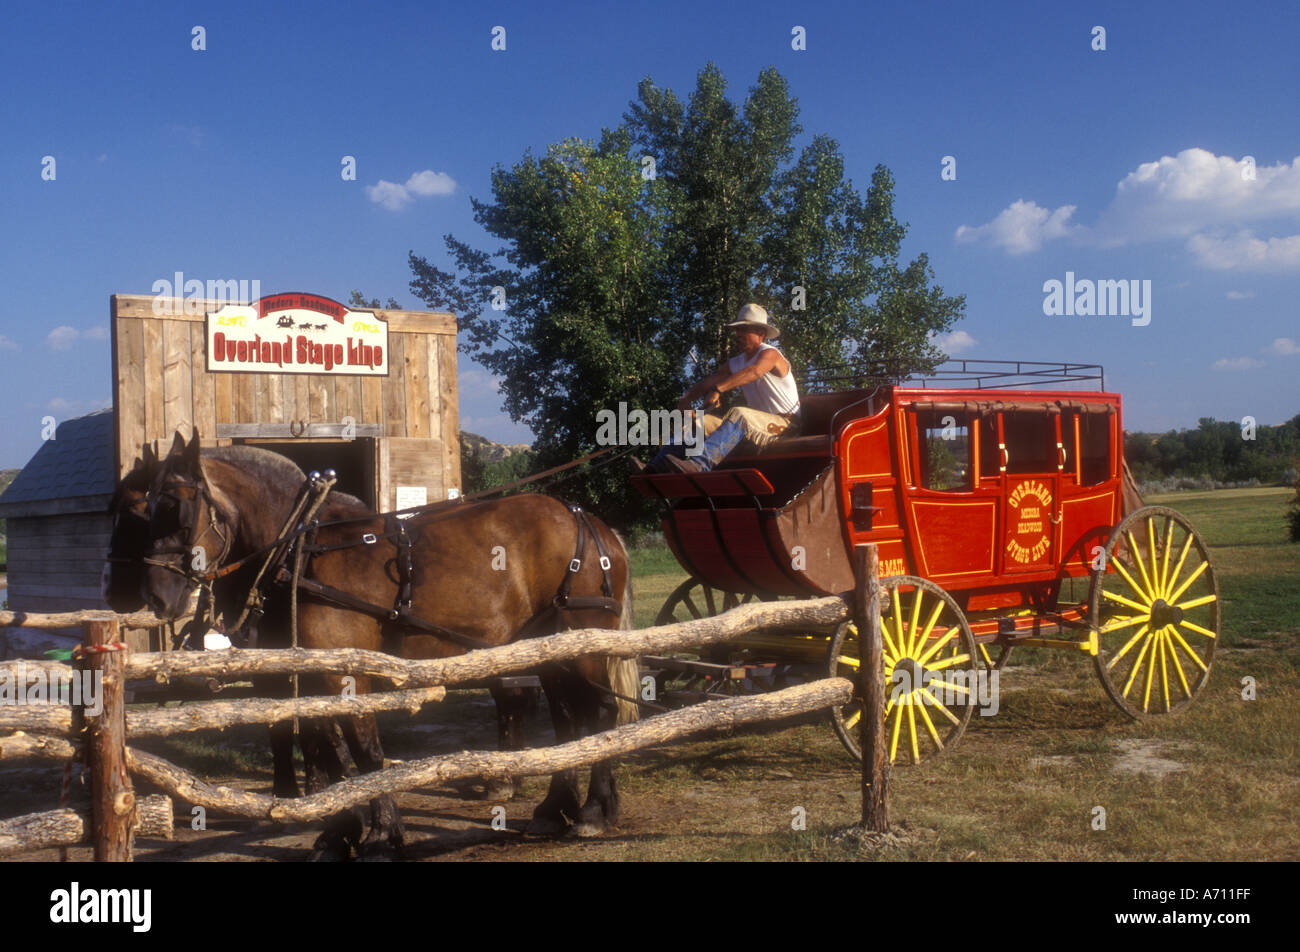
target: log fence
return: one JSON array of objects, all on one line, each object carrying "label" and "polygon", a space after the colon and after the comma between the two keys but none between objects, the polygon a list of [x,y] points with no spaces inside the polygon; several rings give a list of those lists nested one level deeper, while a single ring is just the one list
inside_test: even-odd
[{"label": "log fence", "polygon": [[[0,626],[53,627],[81,624],[83,639],[74,666],[58,662],[0,661],[0,681],[32,676],[67,679],[86,671],[101,679],[99,711],[44,703],[0,707],[0,740],[0,763],[20,758],[84,761],[90,771],[90,812],[65,809],[0,821],[0,855],[91,841],[97,861],[130,861],[133,836],[170,836],[173,799],[227,814],[283,822],[313,822],[380,796],[463,779],[499,779],[546,775],[711,730],[776,720],[844,705],[853,697],[883,697],[882,671],[869,678],[873,656],[879,669],[880,616],[874,545],[860,547],[856,592],[796,602],[754,602],[713,617],[634,631],[595,629],[572,631],[443,659],[409,660],[358,649],[269,649],[127,654],[119,640],[120,628],[158,625],[152,614],[66,613],[44,616],[0,612]],[[127,745],[127,737],[169,735],[208,728],[276,722],[298,717],[353,716],[391,710],[414,711],[443,699],[447,688],[593,654],[634,657],[727,642],[757,630],[803,625],[833,626],[852,617],[863,634],[860,684],[833,677],[756,696],[730,697],[657,715],[592,736],[546,748],[493,752],[467,751],[408,762],[341,781],[316,794],[296,799],[282,799],[210,783],[162,758]],[[126,711],[125,686],[128,679],[149,679],[160,685],[183,679],[312,673],[366,675],[390,681],[393,690],[352,697],[313,697],[278,700],[203,701],[178,708]],[[862,724],[864,829],[887,831],[887,761],[868,752],[883,753],[883,704],[867,702]],[[136,798],[131,783],[132,774],[162,789],[168,796]]]}]

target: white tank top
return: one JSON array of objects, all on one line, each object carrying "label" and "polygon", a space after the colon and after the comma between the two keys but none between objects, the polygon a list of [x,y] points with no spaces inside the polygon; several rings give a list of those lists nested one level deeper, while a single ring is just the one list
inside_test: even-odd
[{"label": "white tank top", "polygon": [[[799,401],[797,387],[792,370],[782,378],[773,371],[768,372],[756,380],[741,387],[747,404],[750,408],[764,412],[787,416],[799,411]],[[777,348],[764,342],[751,359],[747,359],[743,353],[731,358],[729,362],[729,370],[733,375],[752,365],[764,350]]]}]

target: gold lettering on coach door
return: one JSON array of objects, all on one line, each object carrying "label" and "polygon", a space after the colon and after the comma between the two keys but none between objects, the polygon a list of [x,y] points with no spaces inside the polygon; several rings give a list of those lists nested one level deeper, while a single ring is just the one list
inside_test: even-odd
[{"label": "gold lettering on coach door", "polygon": [[1052,495],[1050,489],[1039,480],[1028,480],[1018,484],[1008,498],[1009,513],[1008,520],[1011,531],[1006,547],[1007,554],[1014,560],[1022,564],[1031,564],[1041,561],[1050,547],[1050,514],[1052,510]]}]

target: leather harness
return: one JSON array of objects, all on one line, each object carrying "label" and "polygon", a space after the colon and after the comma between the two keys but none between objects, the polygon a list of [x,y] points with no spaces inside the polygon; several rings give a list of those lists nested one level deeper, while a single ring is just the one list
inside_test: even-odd
[{"label": "leather harness", "polygon": [[[414,564],[413,543],[404,518],[391,513],[382,514],[385,530],[382,534],[366,532],[356,539],[326,545],[314,542],[316,531],[323,525],[313,517],[299,523],[307,498],[315,494],[310,510],[313,515],[333,484],[312,473],[276,542],[266,548],[266,559],[248,595],[243,621],[251,608],[254,622],[262,615],[262,580],[290,585],[317,598],[384,620],[385,649],[400,654],[400,636],[412,631],[447,639],[470,650],[497,647],[481,639],[434,623],[416,615],[412,608]],[[307,558],[343,548],[377,544],[381,538],[391,540],[396,549],[397,589],[392,607],[383,606],[301,575],[305,559],[295,559],[295,572],[284,565],[296,545]],[[568,627],[571,613],[593,609],[621,616],[621,603],[616,599],[608,551],[586,512],[576,505],[567,507],[574,516],[577,530],[577,547],[550,607],[527,622],[531,625],[550,610]],[[594,543],[602,573],[602,596],[571,595],[572,586],[582,567],[588,533]],[[151,559],[145,561],[171,569],[206,587],[248,559],[220,568],[234,539],[218,530],[224,549],[211,571],[199,572],[188,566]],[[210,529],[216,528],[215,507],[201,479],[198,489],[209,509]],[[154,554],[181,554],[186,550],[181,547],[154,550]],[[336,525],[359,520],[346,518],[323,524]]]}]

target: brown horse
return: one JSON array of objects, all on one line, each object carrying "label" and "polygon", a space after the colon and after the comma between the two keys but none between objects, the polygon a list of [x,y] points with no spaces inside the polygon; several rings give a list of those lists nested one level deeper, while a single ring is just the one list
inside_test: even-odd
[{"label": "brown horse", "polygon": [[[102,577],[102,597],[114,611],[122,613],[138,611],[146,607],[142,589],[145,579],[144,559],[149,545],[148,489],[157,471],[158,461],[147,445],[143,454],[119,484],[110,503],[113,527]],[[278,797],[298,797],[299,791],[292,754],[294,740],[292,722],[280,721],[269,726],[273,759],[273,794]],[[251,643],[266,647],[290,647],[289,614],[284,601],[271,599],[267,605],[267,611],[256,631],[249,632]],[[259,692],[273,697],[290,697],[291,683],[288,678],[271,676],[253,680]],[[203,457],[237,461],[267,451],[243,447],[203,448]],[[220,604],[230,604],[243,595],[236,588],[239,581],[223,579],[214,583],[214,595]],[[203,632],[195,630],[192,637],[201,639]],[[297,470],[298,479],[306,476]]]},{"label": "brown horse", "polygon": [[[159,464],[149,445],[119,484],[108,509],[113,517],[113,529],[102,578],[102,597],[115,612],[134,612],[146,607],[142,591],[149,538],[148,491]],[[503,687],[494,682],[490,688],[497,705],[499,745],[505,751],[525,748],[524,713],[531,707],[536,688]],[[290,643],[288,602],[283,592],[274,592],[265,600],[265,613],[254,630],[228,633],[240,643],[263,647],[288,647]],[[274,796],[288,798],[300,795],[292,757],[294,737],[291,721],[270,724]],[[201,449],[201,457],[236,462],[259,463],[283,472],[285,478],[302,482],[307,476],[289,459],[257,447],[235,446]],[[216,604],[239,611],[253,576],[250,572],[217,580],[213,585]],[[290,697],[291,682],[285,677],[269,676],[253,680],[261,695]],[[492,778],[483,794],[486,800],[509,800],[514,786],[508,779]],[[339,731],[331,727],[325,734],[336,743],[336,755],[340,760],[349,755],[337,742],[356,736],[352,730]],[[332,500],[364,507],[360,500],[336,491]],[[234,616],[228,614],[226,620],[234,622]]]},{"label": "brown horse", "polygon": [[[422,513],[401,523],[411,542],[410,607],[414,615],[482,643],[497,645],[570,627],[631,627],[630,573],[625,548],[612,530],[593,518],[581,552],[574,556],[582,533],[574,513],[554,498],[530,494]],[[237,461],[199,456],[197,433],[188,446],[178,434],[168,457],[159,464],[148,494],[149,556],[142,591],[160,617],[175,617],[185,610],[202,571],[251,556],[272,544],[289,516],[302,483],[295,465],[270,452]],[[356,598],[393,605],[400,586],[395,521],[375,515],[351,498],[330,495],[319,513],[312,558],[303,577]],[[601,719],[634,720],[635,705],[612,698],[634,696],[638,686],[636,659],[587,658],[539,669],[559,742],[599,729]],[[404,658],[437,658],[461,653],[465,648],[450,639],[408,629],[392,642],[393,629],[375,616],[303,591],[299,607],[299,644],[309,648],[396,648]],[[586,803],[579,804],[576,770],[553,775],[547,797],[535,810],[529,832],[597,834],[618,820],[618,795],[610,763],[594,765]],[[363,842],[357,813],[333,821],[317,845],[316,855],[346,854],[351,846],[367,851],[401,846],[401,823],[390,797],[370,803],[370,830]],[[303,757],[320,773],[337,780],[343,774],[320,722],[301,720]],[[373,718],[351,718],[349,748],[363,773],[382,768],[383,756]],[[602,588],[601,553],[608,553],[613,600],[622,605],[619,615],[581,603],[599,597]],[[304,677],[304,693],[340,694],[345,684],[340,676]],[[555,602],[567,578],[571,586],[570,610],[558,613]],[[358,693],[369,689],[368,677],[355,678]],[[253,569],[254,558],[231,579]]]}]

